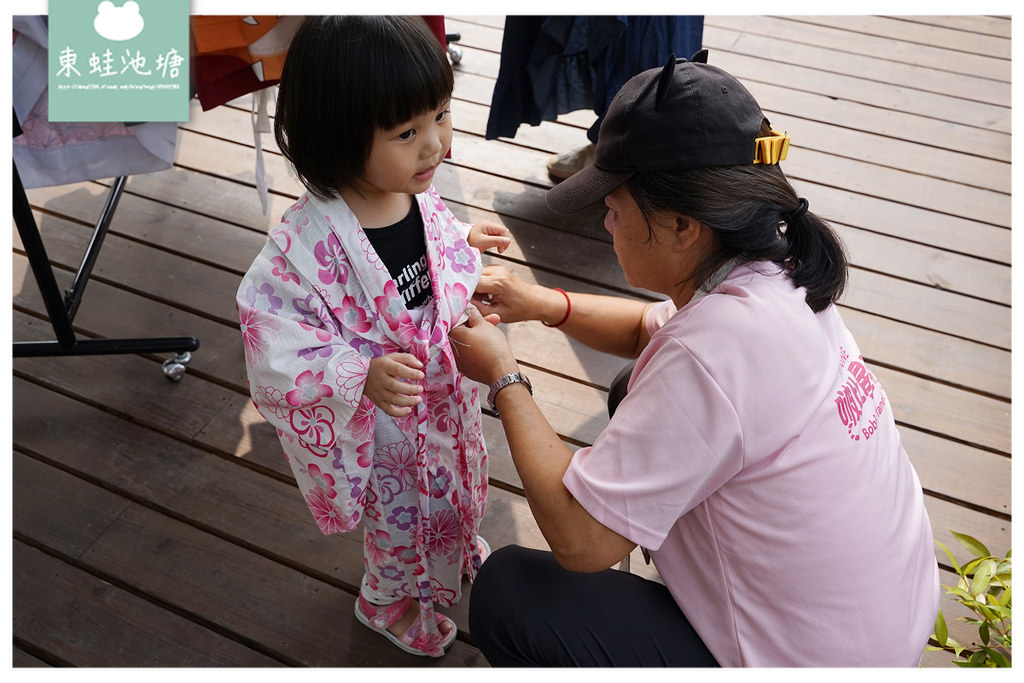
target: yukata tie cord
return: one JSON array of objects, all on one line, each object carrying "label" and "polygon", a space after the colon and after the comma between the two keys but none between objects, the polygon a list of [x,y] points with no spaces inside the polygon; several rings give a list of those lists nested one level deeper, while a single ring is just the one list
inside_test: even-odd
[{"label": "yukata tie cord", "polygon": [[802,216],[807,211],[809,204],[807,200],[801,197],[798,204],[797,208],[790,212],[782,214],[782,218],[787,224],[791,224]]}]

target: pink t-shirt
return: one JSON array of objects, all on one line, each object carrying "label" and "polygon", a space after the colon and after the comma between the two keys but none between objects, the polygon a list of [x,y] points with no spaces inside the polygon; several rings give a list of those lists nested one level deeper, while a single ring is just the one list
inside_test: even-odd
[{"label": "pink t-shirt", "polygon": [[647,318],[652,326],[663,322],[638,360],[628,394],[592,447],[578,450],[563,480],[571,493],[603,525],[649,549],[663,580],[718,662],[724,666],[916,666],[934,623],[939,597],[939,580],[931,529],[919,480],[904,450],[882,387],[864,364],[856,344],[834,306],[815,315],[805,303],[804,294],[771,264],[760,264],[762,275],[746,265],[736,268],[718,287],[676,312],[671,302],[658,303]]}]

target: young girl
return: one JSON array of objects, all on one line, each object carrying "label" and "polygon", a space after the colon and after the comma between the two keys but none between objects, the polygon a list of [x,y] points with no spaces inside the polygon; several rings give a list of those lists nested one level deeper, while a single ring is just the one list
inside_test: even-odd
[{"label": "young girl", "polygon": [[511,241],[504,225],[460,223],[445,206],[430,183],[453,139],[449,107],[454,77],[440,42],[414,19],[395,17],[309,17],[293,39],[281,78],[275,125],[277,142],[308,190],[286,213],[239,286],[237,298],[252,397],[261,414],[276,427],[298,485],[324,534],[350,531],[364,523],[364,578],[356,606],[356,618],[409,653],[438,657],[455,640],[456,626],[433,607],[454,605],[460,598],[462,576],[473,578],[488,549],[476,533],[486,500],[486,457],[476,385],[458,373],[447,333],[466,318],[464,312],[481,274],[480,251],[493,247],[503,252]]}]

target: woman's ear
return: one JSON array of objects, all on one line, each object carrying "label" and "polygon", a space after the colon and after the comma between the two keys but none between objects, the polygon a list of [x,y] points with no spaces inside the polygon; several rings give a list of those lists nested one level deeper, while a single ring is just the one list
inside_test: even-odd
[{"label": "woman's ear", "polygon": [[674,247],[676,251],[689,251],[705,239],[708,229],[701,223],[695,219],[679,214],[675,214]]}]

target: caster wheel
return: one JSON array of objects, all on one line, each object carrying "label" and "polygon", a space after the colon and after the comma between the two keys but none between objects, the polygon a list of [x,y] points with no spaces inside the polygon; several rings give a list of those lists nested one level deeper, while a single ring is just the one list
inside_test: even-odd
[{"label": "caster wheel", "polygon": [[186,370],[186,365],[191,359],[191,354],[187,351],[176,354],[175,358],[164,361],[162,367],[165,377],[172,381],[180,381]]},{"label": "caster wheel", "polygon": [[449,46],[447,50],[449,56],[453,64],[460,64],[463,54],[462,48],[457,46]]}]

